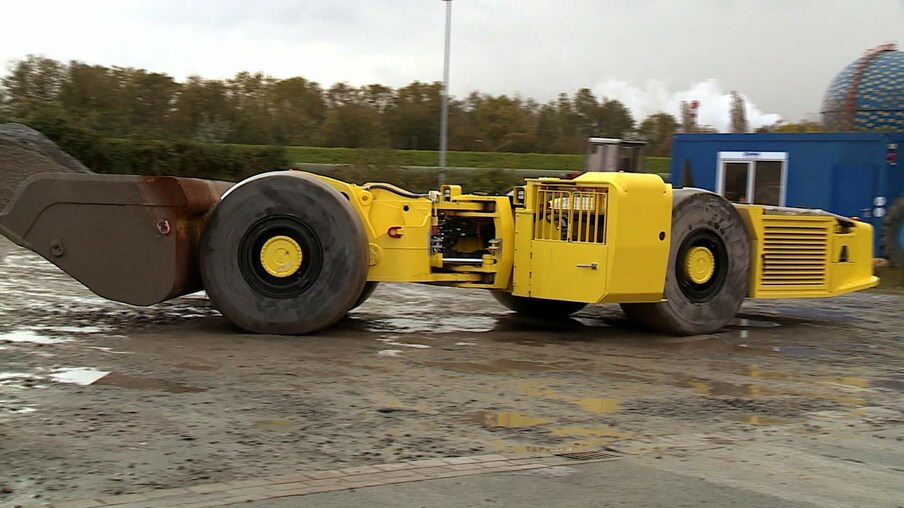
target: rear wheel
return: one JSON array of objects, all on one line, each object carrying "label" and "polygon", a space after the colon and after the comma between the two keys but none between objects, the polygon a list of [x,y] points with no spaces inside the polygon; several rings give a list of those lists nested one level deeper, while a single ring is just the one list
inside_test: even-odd
[{"label": "rear wheel", "polygon": [[560,319],[580,310],[587,305],[583,303],[516,296],[506,292],[498,291],[491,291],[492,294],[497,301],[511,310],[526,316],[542,319]]},{"label": "rear wheel", "polygon": [[904,267],[904,195],[896,199],[888,209],[886,216],[883,218],[881,236],[882,251],[892,265],[898,267]]},{"label": "rear wheel", "polygon": [[745,225],[735,208],[721,196],[694,189],[675,189],[674,194],[671,240],[663,302],[622,304],[622,308],[629,319],[640,325],[656,330],[679,335],[690,335],[715,332],[723,327],[735,316],[747,293],[749,284],[750,244]]},{"label": "rear wheel", "polygon": [[216,206],[207,223],[201,240],[200,261],[204,286],[214,306],[235,325],[252,332],[282,334],[306,334],[328,327],[346,314],[363,294],[367,271],[367,241],[361,222],[345,198],[333,188],[310,176],[285,172],[250,181],[234,189]]}]

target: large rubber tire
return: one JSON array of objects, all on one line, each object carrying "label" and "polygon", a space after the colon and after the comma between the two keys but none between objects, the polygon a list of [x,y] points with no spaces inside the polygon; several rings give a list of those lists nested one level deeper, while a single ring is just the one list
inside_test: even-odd
[{"label": "large rubber tire", "polygon": [[554,300],[516,296],[507,292],[499,291],[490,291],[497,301],[511,310],[526,316],[541,319],[563,319],[571,314],[580,310],[587,305],[584,303]]},{"label": "large rubber tire", "polygon": [[[360,219],[343,196],[333,188],[310,176],[292,172],[281,172],[245,183],[234,189],[216,206],[205,227],[200,244],[200,267],[205,289],[214,307],[236,326],[251,332],[275,334],[309,334],[330,326],[345,315],[363,294],[368,267],[368,253],[366,235]],[[299,267],[291,275],[276,277],[267,272],[261,260],[261,252],[267,240],[280,236],[289,237],[297,243],[302,254]]]},{"label": "large rubber tire", "polygon": [[899,267],[904,267],[904,196],[900,196],[888,207],[886,216],[882,219],[881,238],[882,253],[889,261],[892,266]]},{"label": "large rubber tire", "polygon": [[[735,316],[748,292],[750,259],[750,243],[745,225],[736,209],[725,199],[715,194],[697,189],[675,189],[673,196],[672,230],[663,302],[622,304],[622,309],[630,320],[644,327],[676,335],[692,335],[715,332],[721,329]],[[696,283],[686,269],[688,253],[697,246],[708,250],[712,256],[712,273],[708,280]]]},{"label": "large rubber tire", "polygon": [[350,310],[354,309],[358,307],[367,301],[373,293],[379,284],[378,282],[374,282],[368,281],[364,286],[361,294]]}]

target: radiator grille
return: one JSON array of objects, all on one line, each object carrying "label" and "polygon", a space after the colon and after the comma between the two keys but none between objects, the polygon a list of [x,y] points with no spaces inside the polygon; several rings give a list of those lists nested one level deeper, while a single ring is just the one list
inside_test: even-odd
[{"label": "radiator grille", "polygon": [[607,195],[605,189],[582,189],[569,186],[542,186],[538,191],[537,217],[534,234],[535,239],[582,243],[605,244],[605,218],[607,206]]},{"label": "radiator grille", "polygon": [[831,221],[805,221],[776,217],[764,219],[764,238],[762,256],[762,285],[764,289],[773,288],[777,286],[803,286],[815,288],[825,287],[827,278],[826,269],[828,262],[829,238],[831,231]]}]

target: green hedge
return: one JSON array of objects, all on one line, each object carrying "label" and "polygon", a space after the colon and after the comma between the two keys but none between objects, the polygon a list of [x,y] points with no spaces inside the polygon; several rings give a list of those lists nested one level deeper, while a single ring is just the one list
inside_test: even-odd
[{"label": "green hedge", "polygon": [[136,139],[111,139],[103,138],[89,131],[75,127],[53,116],[37,116],[26,122],[33,128],[41,132],[67,152],[93,171],[100,173],[183,176],[229,180],[238,180],[264,171],[289,168],[289,160],[283,147],[209,144],[192,142]]},{"label": "green hedge", "polygon": [[257,173],[288,167],[288,160],[282,147],[270,146],[244,146],[209,144],[179,141],[133,140],[129,139],[104,139],[103,159],[97,162],[93,169],[98,172],[107,173],[184,176],[228,180],[239,180]]},{"label": "green hedge", "polygon": [[[437,151],[414,150],[331,148],[316,147],[293,146],[286,148],[287,156],[293,163],[369,165],[418,166],[436,167],[439,163],[439,155]],[[582,169],[584,156],[577,154],[552,154],[481,152],[464,152],[450,151],[447,155],[447,167],[527,169],[567,171],[577,171]],[[652,173],[668,173],[670,159],[665,157],[647,157],[645,161],[645,171]]]},{"label": "green hedge", "polygon": [[[374,158],[400,166],[439,166],[439,153],[435,151],[412,150],[371,149],[327,148],[293,146],[286,149],[291,162],[337,164],[369,164]],[[571,154],[536,154],[489,152],[467,152],[449,151],[447,155],[447,167],[499,168],[555,170],[579,170],[583,164],[583,156]]]},{"label": "green hedge", "polygon": [[[104,173],[184,176],[230,180],[238,180],[257,173],[289,167],[290,163],[334,164],[339,166],[325,172],[330,176],[352,182],[365,181],[386,181],[418,191],[435,188],[440,178],[437,169],[439,152],[422,150],[367,149],[210,144],[182,141],[131,139],[107,139],[85,130],[75,127],[52,114],[32,118],[27,122],[95,172]],[[583,166],[583,154],[536,154],[488,152],[454,152],[448,152],[446,182],[462,184],[468,192],[501,192],[529,177],[542,176],[527,170],[556,172],[579,171]],[[646,157],[645,171],[652,173],[668,173],[669,158]],[[471,171],[461,171],[453,168],[479,168]],[[424,169],[404,169],[419,165]]]}]

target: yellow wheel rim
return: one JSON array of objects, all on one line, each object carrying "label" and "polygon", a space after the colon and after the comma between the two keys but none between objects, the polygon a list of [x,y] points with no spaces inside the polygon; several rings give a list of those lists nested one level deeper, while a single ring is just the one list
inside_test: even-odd
[{"label": "yellow wheel rim", "polygon": [[280,236],[271,237],[262,247],[260,253],[261,266],[272,276],[282,278],[289,277],[298,271],[301,266],[303,257],[300,245],[293,239],[287,236]]},{"label": "yellow wheel rim", "polygon": [[696,246],[688,250],[685,260],[685,270],[690,280],[696,284],[703,284],[709,281],[712,277],[715,271],[715,258],[712,252],[706,247]]}]

